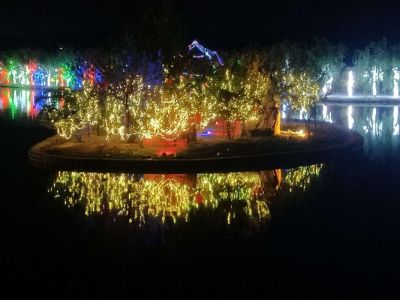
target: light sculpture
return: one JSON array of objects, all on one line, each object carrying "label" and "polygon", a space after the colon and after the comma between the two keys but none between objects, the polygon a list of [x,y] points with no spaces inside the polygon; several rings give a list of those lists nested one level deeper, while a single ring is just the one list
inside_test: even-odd
[{"label": "light sculpture", "polygon": [[216,51],[211,51],[213,50],[208,49],[201,45],[198,41],[195,40],[188,46],[190,52],[191,51],[194,49],[196,49],[202,53],[203,54],[197,55],[193,55],[194,58],[202,58],[206,57],[210,61],[215,57],[218,63],[218,64],[222,66],[224,64],[222,59],[218,54]]}]

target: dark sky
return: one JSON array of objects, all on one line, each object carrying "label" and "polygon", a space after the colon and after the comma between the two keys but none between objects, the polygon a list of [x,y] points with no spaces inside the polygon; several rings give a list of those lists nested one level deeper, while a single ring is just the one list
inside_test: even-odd
[{"label": "dark sky", "polygon": [[[1,10],[0,45],[2,49],[20,46],[45,47],[56,46],[61,43],[85,47],[95,47],[124,31],[135,34],[139,31],[143,31],[143,18],[150,16],[143,11],[152,11],[153,17],[157,14],[162,2],[168,2],[171,12],[179,17],[186,39],[198,38],[205,43],[215,47],[235,47],[256,44],[267,44],[286,39],[294,41],[308,40],[314,36],[325,37],[334,41],[341,41],[347,44],[350,48],[363,46],[370,41],[386,36],[391,43],[400,42],[400,1],[330,1],[291,1],[287,0],[265,1],[246,0],[238,1],[219,1],[203,0],[199,1],[177,0],[151,0],[133,1],[129,3],[110,0],[106,2],[87,0],[76,1],[72,0],[40,0],[32,1],[15,0],[2,3]],[[167,37],[173,35],[166,27],[161,33]],[[146,22],[151,22],[151,16]]]}]

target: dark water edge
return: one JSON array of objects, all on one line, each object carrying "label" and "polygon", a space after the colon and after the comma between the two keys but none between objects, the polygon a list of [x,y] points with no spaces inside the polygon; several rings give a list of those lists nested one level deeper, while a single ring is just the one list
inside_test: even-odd
[{"label": "dark water edge", "polygon": [[244,218],[229,226],[222,222],[218,211],[201,209],[193,213],[191,222],[171,227],[161,239],[148,242],[149,236],[135,232],[126,224],[117,224],[100,217],[86,218],[73,209],[66,209],[62,202],[49,199],[46,192],[52,176],[30,166],[27,159],[28,148],[52,133],[27,120],[19,122],[0,120],[1,146],[0,198],[1,202],[1,268],[9,282],[16,282],[21,288],[12,290],[15,296],[21,293],[38,294],[50,293],[50,287],[57,287],[60,295],[115,297],[124,294],[133,297],[143,294],[148,297],[157,292],[165,296],[177,295],[217,297],[225,295],[248,297],[255,295],[265,298],[276,295],[282,298],[316,297],[321,298],[358,297],[370,298],[392,294],[395,290],[398,268],[400,213],[399,192],[400,164],[396,155],[374,159],[359,155],[326,166],[314,184],[304,193],[297,193],[276,199],[270,204],[271,220],[266,226],[254,232]]}]

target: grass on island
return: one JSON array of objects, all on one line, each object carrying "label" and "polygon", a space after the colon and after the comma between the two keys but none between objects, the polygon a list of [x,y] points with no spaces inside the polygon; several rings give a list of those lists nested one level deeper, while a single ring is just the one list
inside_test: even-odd
[{"label": "grass on island", "polygon": [[[177,147],[175,154],[161,156],[162,148],[155,146],[145,146],[140,142],[127,142],[121,141],[116,137],[106,141],[105,137],[95,135],[85,136],[82,142],[80,143],[73,139],[69,140],[64,139],[58,136],[54,136],[42,142],[38,146],[41,151],[51,154],[79,157],[104,158],[129,159],[162,158],[211,158],[232,156],[249,155],[306,150],[335,145],[346,140],[348,133],[331,125],[325,124],[321,124],[318,126],[316,138],[308,139],[304,137],[285,135],[265,137],[255,137],[239,138],[232,140],[220,137],[200,137],[197,142],[189,144],[188,147],[184,149]],[[283,125],[283,129],[288,129],[295,130],[304,129],[303,125]],[[168,149],[173,149],[173,146],[169,146]]]}]

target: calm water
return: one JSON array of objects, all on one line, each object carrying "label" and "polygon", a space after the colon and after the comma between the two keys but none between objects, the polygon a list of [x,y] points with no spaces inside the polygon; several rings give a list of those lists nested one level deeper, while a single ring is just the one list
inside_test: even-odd
[{"label": "calm water", "polygon": [[41,280],[60,286],[66,284],[71,287],[83,289],[93,295],[114,295],[132,288],[145,289],[149,295],[160,287],[168,296],[197,287],[203,293],[211,288],[214,296],[228,294],[243,295],[277,293],[283,297],[313,296],[382,296],[395,288],[400,238],[400,203],[397,196],[400,176],[398,106],[352,106],[324,105],[319,107],[319,119],[359,131],[365,138],[365,152],[343,158],[335,162],[295,168],[246,172],[188,174],[137,174],[70,172],[48,173],[28,166],[26,154],[30,146],[53,133],[38,124],[35,118],[44,102],[34,92],[0,89],[0,130],[2,137],[0,188],[2,192],[1,225],[4,241],[1,253],[2,262],[11,279],[26,282]]}]

